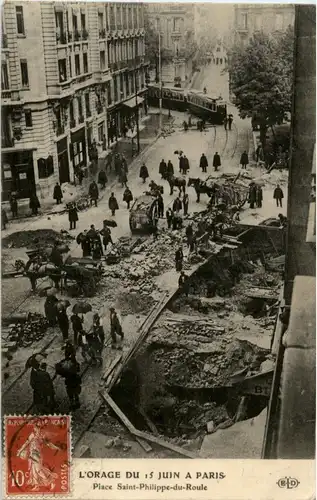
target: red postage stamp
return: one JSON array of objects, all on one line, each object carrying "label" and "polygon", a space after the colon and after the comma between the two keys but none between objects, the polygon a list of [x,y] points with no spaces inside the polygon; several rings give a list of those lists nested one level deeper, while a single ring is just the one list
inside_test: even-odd
[{"label": "red postage stamp", "polygon": [[70,493],[70,469],[71,449],[70,416],[5,416],[4,423],[6,466],[6,489],[8,497],[45,495],[64,496]]}]

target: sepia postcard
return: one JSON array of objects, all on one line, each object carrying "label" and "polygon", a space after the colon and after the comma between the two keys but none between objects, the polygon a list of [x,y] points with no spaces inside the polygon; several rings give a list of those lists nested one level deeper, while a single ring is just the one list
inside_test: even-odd
[{"label": "sepia postcard", "polygon": [[267,3],[39,1],[9,0],[2,2],[1,19],[1,249],[2,494],[4,499],[143,500],[311,500],[315,499],[316,345],[316,8],[314,4]]}]

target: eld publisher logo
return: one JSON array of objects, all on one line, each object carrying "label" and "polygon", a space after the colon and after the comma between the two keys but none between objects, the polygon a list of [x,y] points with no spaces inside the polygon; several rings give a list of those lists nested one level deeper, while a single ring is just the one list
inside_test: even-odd
[{"label": "eld publisher logo", "polygon": [[300,483],[296,478],[287,477],[283,477],[285,478],[282,478],[277,481],[277,485],[281,488],[292,489],[297,488]]}]

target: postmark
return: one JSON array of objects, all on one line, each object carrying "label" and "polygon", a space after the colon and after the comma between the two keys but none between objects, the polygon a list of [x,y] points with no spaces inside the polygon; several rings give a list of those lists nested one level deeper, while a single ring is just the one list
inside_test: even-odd
[{"label": "postmark", "polygon": [[4,424],[6,472],[6,492],[8,498],[40,496],[59,496],[64,497],[70,493],[71,486],[70,475],[71,445],[71,416],[59,415],[55,416],[4,416]]}]

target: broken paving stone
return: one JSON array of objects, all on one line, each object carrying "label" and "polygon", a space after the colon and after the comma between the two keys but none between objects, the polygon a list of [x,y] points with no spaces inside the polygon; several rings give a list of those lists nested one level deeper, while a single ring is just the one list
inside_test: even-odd
[{"label": "broken paving stone", "polygon": [[207,432],[209,433],[213,433],[215,429],[215,426],[214,421],[209,421],[211,422],[207,422]]}]

